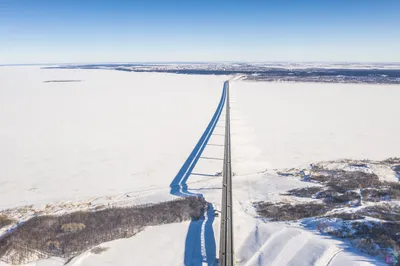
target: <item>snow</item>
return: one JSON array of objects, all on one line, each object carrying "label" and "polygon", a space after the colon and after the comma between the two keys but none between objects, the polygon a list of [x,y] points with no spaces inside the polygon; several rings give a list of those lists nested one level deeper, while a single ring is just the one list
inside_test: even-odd
[{"label": "snow", "polygon": [[[72,259],[67,265],[103,266],[110,265],[177,265],[183,265],[183,251],[185,248],[185,240],[186,232],[189,222],[185,222],[159,226],[152,226],[147,228],[133,237],[126,239],[121,239],[101,244],[99,246],[107,249],[99,254],[94,254],[90,250]],[[26,264],[26,266],[60,266],[65,265],[66,261],[58,258],[51,258],[34,263]],[[151,242],[151,246],[147,244],[149,240],[157,240]],[[4,266],[1,261],[0,266]]]},{"label": "snow", "polygon": [[[312,230],[307,230],[295,224],[275,222],[264,223],[254,218],[253,223],[251,219],[247,219],[247,224],[254,225],[254,229],[242,235],[244,230],[235,230],[235,240],[247,235],[241,242],[236,241],[236,244],[241,244],[236,253],[237,265],[303,265],[385,265],[375,259],[354,250],[339,240],[318,233]],[[340,260],[338,256],[340,253]]]},{"label": "snow", "polygon": [[[289,202],[300,201],[305,199],[282,196],[290,189],[316,185],[300,181],[299,177],[278,175],[276,169],[289,168],[307,168],[310,163],[346,158],[379,160],[397,156],[400,149],[400,125],[392,119],[400,115],[396,102],[400,95],[400,86],[286,83],[276,83],[248,82],[236,80],[231,82],[232,149],[234,178],[233,187],[235,202],[234,206],[235,246],[238,265],[378,265],[383,263],[357,251],[347,243],[295,223],[271,222],[265,223],[258,218],[251,204],[258,201],[281,202]],[[393,171],[373,166],[373,170],[379,173],[386,181],[395,181]]]},{"label": "snow", "polygon": [[399,116],[398,100],[400,96],[400,85],[336,84],[274,83],[233,81],[231,85],[232,112],[234,133],[233,140],[233,152],[236,157],[235,172],[247,174],[267,169],[294,167],[300,166],[315,162],[345,158],[364,159],[384,159],[391,157],[399,156],[400,144],[398,137],[400,133],[400,124],[396,122],[394,118]]},{"label": "snow", "polygon": [[[0,209],[32,204],[38,205],[61,201],[82,199],[155,189],[167,188],[207,125],[219,101],[221,90],[225,77],[186,76],[182,75],[143,73],[133,73],[99,70],[46,70],[35,67],[1,67],[0,72],[0,129],[2,173],[0,180]],[[50,83],[42,83],[48,80],[67,80],[82,80],[82,82]],[[166,189],[166,198],[170,194]]]},{"label": "snow", "polygon": [[[57,214],[77,210],[92,209],[104,205],[121,206],[169,200],[177,197],[170,194],[170,184],[210,121],[221,96],[223,82],[227,77],[172,75],[174,74],[132,73],[98,70],[45,70],[34,67],[0,68],[1,92],[0,126],[6,130],[0,133],[6,149],[0,152],[0,158],[6,162],[4,169],[5,173],[1,178],[0,210],[25,205],[35,205],[6,211],[19,221],[25,220],[37,214]],[[211,207],[205,218],[198,222],[159,226],[155,234],[151,234],[152,227],[130,239],[120,241],[132,241],[137,250],[139,246],[150,255],[143,257],[144,252],[134,253],[127,250],[118,254],[103,252],[118,261],[118,265],[163,265],[153,258],[155,253],[165,262],[169,256],[173,262],[168,265],[180,265],[184,259],[192,262],[215,260],[217,250],[214,235],[218,233],[220,221],[215,219]],[[220,186],[222,177],[215,175],[222,167],[224,132],[223,123],[218,122],[208,145],[194,168],[188,184],[203,184],[193,190],[200,194],[202,189],[214,189],[212,202],[221,202]],[[68,265],[86,265],[99,256],[87,252]],[[166,246],[154,246],[148,239],[158,238],[165,235]],[[82,82],[42,83],[48,80],[82,80]],[[106,258],[100,260],[105,264],[115,265],[115,261]],[[59,263],[51,259],[39,261],[38,264]],[[213,188],[206,188],[210,179],[215,179]],[[170,243],[174,243],[178,247],[173,251]],[[213,251],[209,244],[214,241]]]},{"label": "snow", "polygon": [[[113,241],[101,245],[101,247],[107,247],[109,249],[100,254],[93,254],[89,251],[75,258],[67,265],[81,265],[90,266],[115,265],[117,261],[119,265],[183,265],[183,255],[186,232],[189,222],[179,224],[174,224],[159,226],[149,227],[132,238]],[[149,240],[152,240],[150,245]],[[126,254],[123,256],[120,254]]]},{"label": "snow", "polygon": [[[0,177],[0,210],[25,205],[35,205],[24,215],[12,214],[20,220],[33,215],[38,210],[48,213],[59,213],[110,204],[121,206],[172,199],[169,186],[209,123],[220,100],[223,82],[230,77],[123,72],[104,70],[44,70],[37,67],[0,67],[0,136],[1,144],[0,157],[3,173]],[[377,160],[399,155],[400,145],[400,125],[392,119],[400,115],[396,103],[400,95],[400,86],[245,82],[236,77],[231,83],[233,181],[235,258],[238,265],[380,265],[379,261],[355,250],[349,244],[297,223],[266,222],[258,217],[252,205],[255,201],[290,202],[306,200],[282,195],[286,190],[314,185],[293,176],[281,176],[276,173],[279,169],[306,167],[313,162],[348,158]],[[112,241],[99,246],[109,248],[100,254],[85,252],[67,264],[83,266],[100,265],[182,265],[191,261],[198,264],[218,255],[220,219],[209,212],[198,224],[187,222],[149,227],[131,238]],[[215,210],[221,210],[221,177],[214,174],[222,171],[224,135],[224,110],[214,132],[188,180],[189,192],[202,194]],[[62,265],[66,262],[57,257],[31,264],[35,266]],[[209,237],[213,232],[215,241],[215,254],[211,253]],[[82,82],[42,83],[47,80],[67,80],[82,80]],[[392,176],[388,170],[375,168],[391,180]],[[191,229],[200,232],[192,235]]]}]

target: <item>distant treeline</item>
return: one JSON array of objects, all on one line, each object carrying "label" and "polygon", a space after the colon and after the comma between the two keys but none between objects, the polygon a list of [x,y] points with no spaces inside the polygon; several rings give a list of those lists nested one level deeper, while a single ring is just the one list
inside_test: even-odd
[{"label": "distant treeline", "polygon": [[243,75],[245,79],[257,81],[281,81],[304,82],[342,83],[367,83],[390,84],[400,84],[400,69],[370,68],[320,68],[316,67],[310,68],[298,68],[272,67],[260,66],[249,64],[226,64],[221,65],[215,64],[194,64],[184,65],[178,64],[174,65],[144,64],[91,64],[87,65],[72,65],[52,67],[45,67],[49,69],[59,68],[64,69],[103,69],[132,72],[153,72],[182,74],[205,75]]},{"label": "distant treeline", "polygon": [[83,80],[47,80],[43,82],[46,83],[60,83],[67,82],[65,83],[72,82],[80,82]]}]

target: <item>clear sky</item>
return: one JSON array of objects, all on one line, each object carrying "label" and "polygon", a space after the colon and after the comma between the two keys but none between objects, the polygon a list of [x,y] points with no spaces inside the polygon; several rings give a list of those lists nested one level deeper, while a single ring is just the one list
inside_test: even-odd
[{"label": "clear sky", "polygon": [[0,64],[17,63],[66,63],[111,62],[176,61],[337,61],[400,62],[400,0],[277,0],[273,1],[243,0],[186,0],[182,1],[160,0],[123,1],[119,0],[0,0]]}]

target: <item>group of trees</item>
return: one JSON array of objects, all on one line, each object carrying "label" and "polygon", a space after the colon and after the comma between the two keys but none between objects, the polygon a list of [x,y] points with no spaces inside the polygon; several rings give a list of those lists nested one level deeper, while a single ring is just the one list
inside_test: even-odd
[{"label": "group of trees", "polygon": [[[340,163],[348,166],[350,170],[341,167],[327,168],[320,164],[312,165],[311,174],[308,180],[319,185],[293,189],[284,194],[296,197],[309,198],[308,202],[293,204],[278,202],[256,202],[254,206],[260,216],[276,221],[296,220],[311,217],[315,217],[317,229],[334,236],[348,239],[358,249],[369,254],[383,256],[390,265],[398,265],[398,253],[400,249],[400,207],[393,200],[400,200],[400,182],[383,181],[379,176],[371,171],[371,165],[387,166],[399,175],[400,167],[400,158],[391,158],[384,161],[361,161],[345,160],[332,163]],[[364,208],[354,209],[350,212],[345,208],[354,206],[360,206]],[[335,226],[331,226],[333,217]],[[314,201],[310,199],[319,199],[322,201]]]},{"label": "group of trees", "polygon": [[189,197],[166,202],[122,208],[111,208],[98,211],[83,211],[71,213],[59,216],[41,216],[30,219],[7,236],[0,240],[0,258],[8,263],[15,264],[25,263],[42,258],[54,256],[68,258],[75,256],[89,249],[102,243],[120,238],[125,238],[130,237],[142,230],[145,226],[156,225],[178,222],[191,219],[198,219],[202,217],[207,206],[206,202],[203,198],[195,197]]},{"label": "group of trees", "polygon": [[8,225],[12,223],[12,220],[7,217],[8,216],[2,215],[0,213],[0,230],[3,227]]}]

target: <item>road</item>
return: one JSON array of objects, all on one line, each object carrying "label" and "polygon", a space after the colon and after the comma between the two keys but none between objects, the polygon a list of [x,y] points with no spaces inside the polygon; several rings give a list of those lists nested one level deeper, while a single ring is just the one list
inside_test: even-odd
[{"label": "road", "polygon": [[232,178],[231,155],[230,121],[230,114],[229,91],[229,81],[226,81],[224,85],[226,92],[226,108],[225,131],[225,142],[223,174],[223,181],[222,204],[220,243],[220,247],[219,266],[232,266],[234,262],[233,245],[233,223],[232,200]]}]

